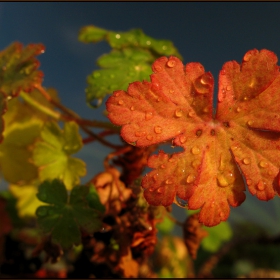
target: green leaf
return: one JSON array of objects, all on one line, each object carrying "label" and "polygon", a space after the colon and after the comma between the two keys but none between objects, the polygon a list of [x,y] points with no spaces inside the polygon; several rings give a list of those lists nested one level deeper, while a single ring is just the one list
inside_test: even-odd
[{"label": "green leaf", "polygon": [[82,146],[82,141],[78,129],[78,125],[74,122],[69,122],[65,123],[64,132],[60,129],[57,123],[53,122],[49,122],[45,124],[41,134],[42,141],[36,142],[33,152],[33,159],[35,164],[39,167],[40,171],[39,176],[41,181],[50,180],[57,178],[62,180],[66,186],[67,189],[72,189],[74,185],[79,184],[81,175],[83,177],[86,173],[85,163],[81,160],[70,156],[72,154],[80,150]]},{"label": "green leaf", "polygon": [[99,196],[95,187],[93,184],[90,184],[88,196],[87,194],[87,200],[89,204],[90,207],[95,209],[102,213],[104,213],[106,209],[104,205],[100,202]]},{"label": "green leaf", "polygon": [[99,229],[103,225],[98,217],[99,213],[89,205],[87,198],[89,191],[89,187],[85,186],[75,186],[72,190],[69,198],[65,186],[60,180],[55,179],[51,182],[47,181],[43,182],[39,187],[39,191],[37,197],[42,201],[50,204],[51,205],[38,207],[36,214],[38,218],[38,223],[40,227],[45,234],[51,234],[52,241],[59,244],[64,248],[69,248],[73,245],[79,245],[81,242],[81,230],[82,230],[90,234]]},{"label": "green leaf", "polygon": [[106,40],[112,48],[111,52],[100,57],[97,62],[101,69],[93,72],[87,79],[88,86],[86,90],[86,95],[88,104],[96,107],[101,104],[102,100],[107,94],[120,89],[126,90],[129,84],[130,83],[136,80],[148,80],[150,75],[152,72],[150,66],[155,59],[163,55],[169,56],[174,55],[181,58],[181,56],[171,41],[154,39],[144,34],[142,30],[138,29],[133,29],[127,32],[115,32],[103,29],[93,26],[87,26],[82,28],[79,35],[79,40],[86,43],[92,42],[94,43]]},{"label": "green leaf", "polygon": [[204,227],[204,228],[208,233],[209,235],[202,240],[201,246],[206,250],[211,252],[215,252],[220,248],[223,243],[224,242],[230,240],[232,236],[232,231],[230,226],[228,222],[222,222],[216,226],[212,227]]},{"label": "green leaf", "polygon": [[165,234],[170,234],[172,230],[173,230],[175,225],[174,222],[172,222],[169,218],[165,216],[163,221],[155,226],[157,227],[157,228],[161,233],[167,235]]},{"label": "green leaf", "polygon": [[0,52],[0,92],[6,96],[17,96],[21,90],[28,92],[32,90],[35,84],[40,84],[42,81],[43,75],[41,71],[38,71],[39,63],[36,56],[44,52],[45,48],[42,44],[30,44],[25,47],[19,42],[13,43],[4,50]]},{"label": "green leaf", "polygon": [[38,174],[37,167],[32,163],[30,161],[32,154],[28,147],[33,144],[36,139],[40,134],[40,130],[42,125],[41,121],[35,118],[27,120],[25,120],[22,122],[16,122],[9,125],[6,129],[4,133],[5,138],[3,142],[0,146],[0,162],[1,172],[6,181],[16,184],[20,183],[21,184],[28,183],[37,178]]}]

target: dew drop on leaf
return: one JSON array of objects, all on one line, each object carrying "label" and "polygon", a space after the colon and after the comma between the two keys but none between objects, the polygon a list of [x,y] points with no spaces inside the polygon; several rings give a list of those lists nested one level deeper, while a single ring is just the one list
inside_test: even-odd
[{"label": "dew drop on leaf", "polygon": [[175,65],[176,64],[174,60],[168,60],[167,65],[168,67],[173,68]]},{"label": "dew drop on leaf", "polygon": [[200,153],[200,149],[196,146],[195,146],[191,148],[191,153],[195,155],[199,154]]},{"label": "dew drop on leaf", "polygon": [[155,126],[154,129],[155,133],[158,134],[162,133],[162,127],[158,126]]},{"label": "dew drop on leaf", "polygon": [[118,91],[116,92],[114,92],[114,97],[118,97],[120,94],[120,92]]},{"label": "dew drop on leaf", "polygon": [[224,217],[224,213],[222,212],[220,212],[219,215],[222,219]]},{"label": "dew drop on leaf", "polygon": [[92,100],[89,102],[89,105],[95,108],[98,108],[102,103],[102,98],[96,98]]},{"label": "dew drop on leaf", "polygon": [[188,182],[186,183],[190,183],[194,182],[195,179],[195,175],[193,174],[189,174],[187,177],[186,181]]},{"label": "dew drop on leaf", "polygon": [[179,207],[186,208],[187,204],[187,201],[186,201],[182,199],[177,196],[175,197],[175,201],[174,201]]},{"label": "dew drop on leaf", "polygon": [[171,158],[167,161],[171,162],[175,162],[175,159],[173,158]]},{"label": "dew drop on leaf", "polygon": [[246,123],[250,126],[254,123],[252,122],[254,121],[250,120]]},{"label": "dew drop on leaf", "polygon": [[157,193],[163,193],[164,189],[165,188],[161,187],[157,189]]},{"label": "dew drop on leaf", "polygon": [[134,105],[133,107],[132,105],[130,108],[131,111],[134,111],[135,109]]},{"label": "dew drop on leaf", "polygon": [[181,135],[179,138],[179,139],[182,144],[186,142],[187,141],[187,137],[185,135]]},{"label": "dew drop on leaf", "polygon": [[245,158],[241,161],[246,165],[250,164],[250,159],[249,158]]},{"label": "dew drop on leaf", "polygon": [[167,168],[166,167],[163,163],[160,167],[163,169]]},{"label": "dew drop on leaf", "polygon": [[237,112],[240,112],[241,110],[240,106],[239,108],[238,106],[236,109]]},{"label": "dew drop on leaf", "polygon": [[145,117],[146,120],[149,120],[153,118],[153,113],[151,112],[146,112]]},{"label": "dew drop on leaf", "polygon": [[118,103],[119,105],[123,105],[124,103],[124,101],[123,100],[119,100]]},{"label": "dew drop on leaf", "polygon": [[263,190],[265,189],[265,185],[263,181],[259,181],[257,185],[258,190],[262,191]]},{"label": "dew drop on leaf", "polygon": [[183,113],[181,109],[176,109],[175,112],[175,116],[179,118],[182,117]]},{"label": "dew drop on leaf", "polygon": [[246,182],[249,187],[252,183],[252,180],[251,179],[247,179]]},{"label": "dew drop on leaf", "polygon": [[227,181],[223,175],[222,174],[218,174],[217,177],[217,181],[219,186],[221,187],[225,187],[229,185]]},{"label": "dew drop on leaf", "polygon": [[194,117],[195,116],[195,112],[192,111],[188,113],[189,118],[190,117]]},{"label": "dew drop on leaf", "polygon": [[250,52],[248,52],[244,55],[243,60],[247,62],[250,60],[250,59],[252,55]]},{"label": "dew drop on leaf", "polygon": [[148,192],[153,192],[155,189],[152,187],[151,186],[148,190],[150,191]]},{"label": "dew drop on leaf", "polygon": [[165,184],[169,185],[173,183],[174,182],[170,179],[167,179],[165,182]]},{"label": "dew drop on leaf", "polygon": [[146,139],[148,140],[152,140],[154,138],[150,135],[147,135]]},{"label": "dew drop on leaf", "polygon": [[162,71],[162,67],[158,65],[157,66],[156,64],[155,69],[157,72],[161,72]]},{"label": "dew drop on leaf", "polygon": [[153,176],[153,180],[156,182],[158,178],[158,174],[157,174]]},{"label": "dew drop on leaf", "polygon": [[260,164],[259,162],[260,167],[265,168],[269,165],[268,164],[267,162],[262,160],[261,162],[260,160]]},{"label": "dew drop on leaf", "polygon": [[231,90],[231,86],[229,84],[226,88],[227,91],[230,91]]}]

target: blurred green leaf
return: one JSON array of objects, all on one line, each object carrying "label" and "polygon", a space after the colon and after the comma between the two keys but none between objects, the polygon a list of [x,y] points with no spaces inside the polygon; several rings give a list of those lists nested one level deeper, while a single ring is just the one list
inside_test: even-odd
[{"label": "blurred green leaf", "polygon": [[175,225],[174,222],[172,222],[169,218],[165,216],[162,222],[157,224],[156,226],[160,233],[165,234],[163,235],[170,234],[172,230],[173,230]]},{"label": "blurred green leaf", "polygon": [[89,192],[87,196],[87,200],[90,207],[96,209],[102,213],[104,213],[106,209],[104,205],[100,202],[99,196],[95,187],[93,184],[90,184],[89,188]]},{"label": "blurred green leaf", "polygon": [[223,243],[224,242],[230,240],[232,236],[232,231],[230,226],[228,222],[222,222],[216,226],[212,227],[204,227],[204,228],[208,233],[209,235],[202,240],[201,246],[206,250],[211,252],[215,252],[220,248]]},{"label": "blurred green leaf", "polygon": [[40,169],[39,175],[41,181],[50,180],[57,178],[62,180],[68,189],[72,189],[73,185],[79,184],[80,177],[85,175],[86,171],[85,164],[82,160],[69,156],[78,151],[82,146],[82,141],[79,134],[78,125],[74,122],[67,122],[66,121],[63,132],[59,127],[57,123],[53,122],[49,122],[45,124],[41,134],[42,141],[38,141],[35,145],[33,152],[33,158],[34,162]]},{"label": "blurred green leaf", "polygon": [[37,197],[42,201],[50,204],[51,205],[38,207],[36,214],[38,218],[38,223],[40,227],[45,234],[51,234],[52,241],[59,244],[64,248],[68,248],[74,245],[79,245],[81,241],[81,236],[80,229],[90,234],[99,229],[102,225],[102,224],[99,218],[99,214],[98,210],[99,206],[92,203],[90,205],[87,198],[89,191],[89,187],[85,186],[75,186],[71,192],[70,196],[67,195],[67,191],[63,183],[56,179],[51,182],[47,181],[43,182],[39,187],[39,191]]},{"label": "blurred green leaf", "polygon": [[82,28],[79,34],[79,40],[86,43],[95,43],[103,40],[107,41],[112,48],[111,52],[100,57],[96,62],[101,69],[95,71],[87,77],[88,86],[86,90],[86,95],[88,104],[94,107],[99,106],[106,95],[116,90],[126,90],[129,84],[130,83],[136,80],[149,80],[149,76],[152,74],[151,65],[154,61],[156,59],[161,56],[168,56],[173,55],[182,58],[181,56],[171,41],[165,40],[158,40],[148,36],[139,29],[133,29],[127,32],[115,32],[99,28],[95,26],[87,26]]}]

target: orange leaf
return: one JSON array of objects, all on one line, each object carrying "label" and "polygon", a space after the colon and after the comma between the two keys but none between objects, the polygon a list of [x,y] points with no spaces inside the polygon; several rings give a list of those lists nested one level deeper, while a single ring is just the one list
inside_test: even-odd
[{"label": "orange leaf", "polygon": [[214,226],[227,219],[230,212],[230,205],[236,207],[245,200],[245,181],[250,192],[262,200],[272,199],[276,193],[280,193],[279,183],[280,151],[280,78],[276,55],[268,50],[253,50],[246,53],[241,64],[234,61],[227,62],[220,71],[217,112],[212,108],[214,80],[210,72],[205,73],[203,66],[198,63],[188,63],[185,68],[177,57],[162,57],[156,60],[152,67],[154,74],[151,75],[151,82],[143,81],[130,84],[127,91],[116,91],[107,101],[108,118],[115,124],[122,126],[121,134],[125,141],[140,147],[146,146],[172,139],[174,145],[182,147],[185,151],[169,155],[160,150],[159,155],[152,155],[148,160],[148,166],[154,170],[147,174],[142,181],[145,197],[149,204],[168,206],[176,199],[187,200],[189,209],[201,209],[198,220],[207,226]]}]

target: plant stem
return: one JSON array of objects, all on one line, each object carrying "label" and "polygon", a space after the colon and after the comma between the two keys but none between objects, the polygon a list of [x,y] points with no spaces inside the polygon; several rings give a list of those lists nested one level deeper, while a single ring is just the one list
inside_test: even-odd
[{"label": "plant stem", "polygon": [[38,110],[46,114],[47,115],[52,117],[57,120],[61,119],[61,115],[59,112],[55,111],[50,108],[43,105],[34,99],[28,94],[24,92],[20,92],[20,96],[22,97],[24,101]]},{"label": "plant stem", "polygon": [[52,98],[44,88],[40,85],[36,85],[36,87],[48,101],[63,112],[68,116],[71,118],[66,117],[65,119],[67,119],[75,121],[80,125],[81,129],[83,129],[90,137],[94,138],[106,146],[107,146],[114,149],[118,149],[123,147],[124,146],[115,145],[109,142],[104,139],[87,128],[86,125],[79,123],[82,119],[79,115],[72,111],[67,108],[61,104],[52,99]]}]

